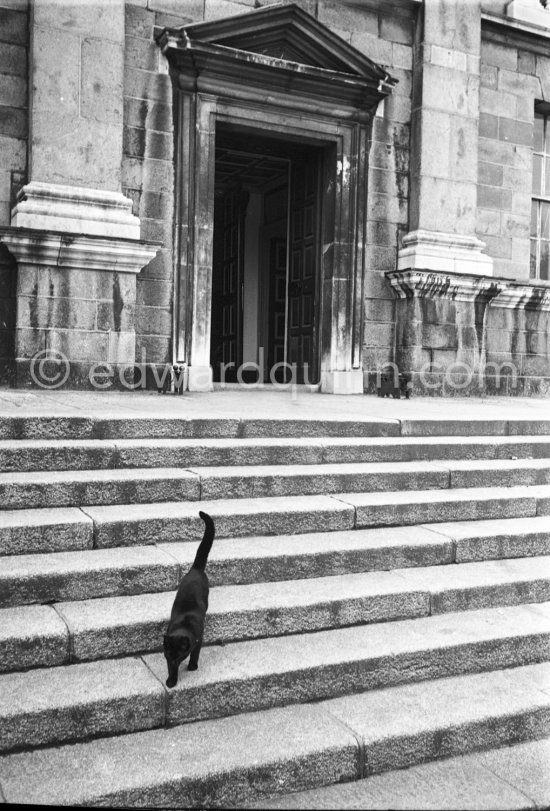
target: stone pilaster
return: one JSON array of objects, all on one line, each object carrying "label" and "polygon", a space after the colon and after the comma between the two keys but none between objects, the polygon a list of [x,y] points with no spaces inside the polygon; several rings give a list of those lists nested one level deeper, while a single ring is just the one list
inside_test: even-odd
[{"label": "stone pilaster", "polygon": [[121,193],[124,51],[124,0],[58,4],[53,11],[50,0],[33,0],[30,19],[30,53],[31,77],[29,155],[29,182],[21,190],[11,214],[11,227],[0,230],[0,238],[17,261],[17,297],[14,364],[16,385],[87,387],[114,377],[127,382],[133,379],[135,354],[136,275],[157,253],[158,246],[140,241],[140,220],[132,214],[132,202]]},{"label": "stone pilaster", "polygon": [[477,167],[480,66],[481,10],[479,0],[463,3],[451,3],[444,0],[431,0],[423,3],[415,51],[415,66],[413,92],[410,206],[410,232],[399,255],[398,270],[416,269],[473,273],[492,275],[492,261],[482,253],[483,244],[475,238],[476,221]]},{"label": "stone pilaster", "polygon": [[68,185],[120,192],[122,147],[124,48],[124,0],[112,0],[105,2],[65,2],[52,5],[51,0],[33,0],[31,6],[30,35],[30,61],[31,69],[29,181]]}]

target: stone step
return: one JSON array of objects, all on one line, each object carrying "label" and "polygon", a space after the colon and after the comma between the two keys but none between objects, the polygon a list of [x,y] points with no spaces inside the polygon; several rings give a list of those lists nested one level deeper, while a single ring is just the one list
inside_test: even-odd
[{"label": "stone step", "polygon": [[0,556],[89,549],[93,546],[94,525],[92,519],[79,509],[71,507],[67,508],[0,510]]},{"label": "stone step", "polygon": [[550,782],[548,765],[550,761],[550,736],[541,739],[429,762],[403,769],[394,770],[355,781],[292,793],[260,798],[247,804],[245,808],[279,809],[289,811],[304,811],[308,809],[363,809],[367,811],[387,811],[398,809],[430,809],[446,811],[477,811],[481,808],[497,810],[516,810],[550,808]]},{"label": "stone step", "polygon": [[550,459],[507,460],[352,463],[309,465],[253,465],[225,467],[155,468],[0,473],[0,502],[6,510],[28,509],[31,504],[38,508],[74,506],[95,506],[132,503],[143,503],[242,498],[263,498],[351,493],[373,493],[389,491],[479,488],[548,485],[550,481]]},{"label": "stone step", "polygon": [[[263,535],[295,534],[314,531],[321,532],[343,529],[407,525],[454,521],[530,517],[550,514],[550,485],[533,487],[485,488],[476,489],[466,488],[365,493],[344,493],[321,496],[300,496],[206,500],[200,502],[200,507],[215,519],[217,538]],[[197,502],[169,502],[162,504],[131,504],[120,506],[85,507],[84,511],[94,521],[94,542],[97,547],[104,547],[180,541],[201,537],[202,523],[197,514]]]},{"label": "stone step", "polygon": [[38,508],[45,508],[105,504],[146,503],[180,500],[198,500],[200,496],[200,482],[197,475],[188,471],[174,468],[157,468],[153,469],[52,471],[23,473],[0,473],[0,505],[7,510],[27,509],[32,506]]},{"label": "stone step", "polygon": [[[248,418],[214,416],[203,418],[145,415],[135,416],[87,416],[83,417],[38,415],[34,416],[0,416],[0,439],[139,439],[186,438],[321,437],[434,436],[509,436],[550,435],[550,421],[538,419],[462,419],[458,417],[446,419],[398,419],[366,418],[359,412],[353,420],[337,417],[330,419],[284,417]],[[181,414],[185,412],[185,400],[181,400]]]},{"label": "stone step", "polygon": [[[146,800],[148,807],[301,808],[389,808],[478,809],[486,796],[485,809],[548,807],[547,763],[550,752],[544,723],[548,716],[549,696],[539,689],[546,665],[533,665],[500,673],[455,677],[421,685],[427,693],[419,706],[414,705],[415,687],[394,687],[376,694],[381,698],[374,712],[375,726],[364,737],[386,773],[365,779],[369,766],[362,754],[363,737],[362,718],[353,719],[349,729],[332,716],[329,703],[295,706],[131,734],[4,756],[0,761],[0,787],[7,802],[76,805],[140,806]],[[435,757],[440,760],[395,771],[392,763],[399,757],[415,765]],[[319,804],[308,804],[309,793],[288,796],[287,791],[299,792],[310,789]],[[502,699],[503,688],[512,697],[509,712]],[[391,724],[388,736],[384,736],[384,710]],[[429,701],[432,697],[441,714],[431,713]],[[435,798],[435,802],[418,802],[422,797]],[[436,750],[440,740],[443,752]],[[523,806],[517,794],[523,794]]]},{"label": "stone step", "polygon": [[16,440],[0,440],[0,471],[86,470],[124,468],[255,465],[343,463],[348,462],[399,462],[438,459],[473,459],[550,458],[550,436],[517,436],[459,437],[388,437],[278,438],[136,439],[102,440],[98,439]]},{"label": "stone step", "polygon": [[83,599],[116,594],[123,595],[171,590],[177,587],[180,568],[175,558],[155,546],[138,546],[128,549],[101,549],[4,557],[0,569],[0,606]]},{"label": "stone step", "polygon": [[122,505],[85,506],[80,510],[66,508],[27,510],[0,510],[0,555],[21,554],[68,549],[86,549],[93,545],[99,548],[197,540],[202,536],[203,524],[198,515],[198,508],[210,513],[216,521],[216,538],[296,534],[385,526],[532,517],[550,515],[550,484],[542,486],[474,489],[466,488],[414,491],[258,498],[240,498],[197,501],[161,502],[149,504],[130,503]]},{"label": "stone step", "polygon": [[[364,739],[367,771],[375,773],[439,756],[457,754],[452,744],[460,740],[459,752],[499,744],[502,726],[517,739],[536,736],[536,727],[550,722],[550,608],[549,604],[485,610],[238,643],[204,648],[198,671],[183,670],[176,688],[165,689],[166,663],[161,653],[140,658],[121,658],[0,676],[0,746],[2,751],[81,740],[91,737],[183,724],[296,703],[316,701]],[[477,696],[474,677],[453,685],[450,677],[485,672],[477,681],[486,688]],[[467,716],[475,717],[478,732],[463,727]],[[495,668],[524,668],[529,678],[510,669],[494,672]],[[0,761],[0,783],[4,789],[5,761]],[[490,716],[499,708],[500,723]],[[543,663],[536,670],[526,664]],[[392,689],[401,684],[401,694]]]},{"label": "stone step", "polygon": [[393,526],[466,520],[470,521],[497,518],[516,518],[550,514],[550,485],[538,486],[462,488],[416,491],[402,491],[379,493],[343,494],[332,496],[355,508],[355,527]]},{"label": "stone step", "polygon": [[[402,423],[397,419],[366,419],[359,414],[355,420],[338,419],[254,418],[244,419],[215,416],[204,418],[141,415],[137,417],[130,417],[126,414],[120,417],[28,416],[24,417],[0,416],[0,439],[113,439],[212,438],[262,437],[381,436],[400,436]],[[479,423],[485,434],[485,427],[493,426],[492,434],[507,434],[507,423],[501,420]],[[550,422],[545,432],[536,420],[534,425],[539,425],[539,431],[526,429],[520,433],[550,433]],[[465,424],[461,430],[467,434],[471,434],[478,422]],[[427,431],[437,430],[432,426],[428,426]],[[186,404],[182,401],[182,413]]]},{"label": "stone step", "polygon": [[[550,515],[542,515],[537,517],[523,518],[498,519],[475,521],[460,521],[428,525],[431,530],[452,541],[454,545],[454,561],[458,563],[480,560],[523,557],[535,555],[550,555]],[[396,532],[400,528],[393,528],[390,532]],[[407,528],[409,532],[413,528]]]},{"label": "stone step", "polygon": [[[214,587],[211,591],[205,638],[205,644],[215,645],[250,639],[338,628],[347,626],[507,605],[550,601],[550,556],[505,561],[492,561],[455,565],[338,575],[327,577]],[[83,661],[159,650],[174,598],[174,590],[86,600],[84,581],[81,597],[70,601],[61,596],[55,606],[8,607],[0,611],[0,670],[5,671],[45,665],[55,653],[58,662]],[[97,589],[98,578],[96,569],[91,584]]]},{"label": "stone step", "polygon": [[[426,714],[426,701],[415,710],[410,687],[395,687],[381,692],[374,733],[368,736],[369,749],[387,759],[387,780],[397,779],[393,803],[385,804],[391,790],[381,777],[363,779],[368,769],[361,752],[363,737],[353,735],[358,723],[348,729],[331,715],[329,704],[294,706],[165,729],[129,734],[77,744],[8,755],[0,761],[0,785],[7,802],[84,805],[138,806],[146,799],[148,806],[188,807],[375,808],[478,808],[482,796],[495,796],[506,801],[484,808],[518,808],[517,792],[529,793],[539,808],[547,807],[548,784],[544,777],[548,754],[548,742],[529,738],[544,735],[542,728],[548,712],[548,696],[529,680],[532,676],[540,683],[545,666],[533,665],[501,673],[457,677],[424,684],[428,699],[433,696],[443,715]],[[464,778],[458,782],[455,758],[391,773],[392,752],[399,752],[413,764],[451,754],[465,757]],[[401,738],[395,722],[386,740],[380,725],[384,708],[392,718],[391,698],[397,707],[411,707],[409,727]],[[331,793],[328,803],[315,805],[285,805],[289,792],[321,786]],[[441,800],[447,796],[449,805],[414,803],[420,788],[429,791],[432,779],[424,779],[425,769],[441,784]],[[336,790],[358,794],[361,802],[338,802],[332,799]],[[503,706],[501,695],[503,685],[513,696],[509,714]],[[472,803],[472,787],[482,785],[487,792]],[[507,783],[511,790],[504,792],[496,777]],[[446,747],[442,755],[437,752],[437,739]],[[481,780],[479,763],[490,772]],[[466,799],[463,805],[452,804],[453,797]],[[461,755],[477,747],[483,749],[473,755]],[[274,792],[280,793],[280,806],[273,798]],[[374,788],[374,803],[368,803]],[[534,807],[524,798],[526,808]]]}]

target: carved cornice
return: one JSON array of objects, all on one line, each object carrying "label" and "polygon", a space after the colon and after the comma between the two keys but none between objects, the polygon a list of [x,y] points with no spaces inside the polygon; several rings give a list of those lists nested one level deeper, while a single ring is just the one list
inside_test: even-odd
[{"label": "carved cornice", "polygon": [[177,29],[164,29],[156,39],[168,60],[179,88],[189,91],[241,96],[244,88],[248,98],[264,104],[268,93],[270,103],[282,106],[292,98],[310,98],[322,105],[324,114],[360,118],[372,114],[380,100],[390,93],[396,82],[384,69],[298,7],[291,4],[272,6],[224,19],[187,25]]},{"label": "carved cornice", "polygon": [[503,290],[493,303],[494,307],[509,309],[522,309],[544,311],[550,311],[550,287],[546,287],[533,284],[519,284],[513,281],[507,288]]},{"label": "carved cornice", "polygon": [[403,271],[390,271],[385,274],[398,298],[412,298],[445,299],[456,301],[489,301],[499,294],[503,288],[503,281],[474,274],[469,275],[416,270],[407,270]]},{"label": "carved cornice", "polygon": [[160,243],[149,243],[139,240],[109,237],[104,237],[21,228],[8,227],[0,229],[0,239],[7,247],[19,264],[37,266],[96,271],[113,271],[137,274],[156,254],[161,247]]},{"label": "carved cornice", "polygon": [[550,311],[550,286],[528,282],[523,282],[474,274],[461,274],[416,270],[401,271],[397,270],[385,274],[395,293],[398,298],[446,299],[452,301],[458,301],[490,303],[491,307],[510,309],[522,309],[542,311]]}]

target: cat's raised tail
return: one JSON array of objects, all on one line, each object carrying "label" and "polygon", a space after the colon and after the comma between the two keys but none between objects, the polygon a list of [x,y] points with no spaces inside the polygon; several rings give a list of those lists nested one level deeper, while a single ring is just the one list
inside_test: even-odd
[{"label": "cat's raised tail", "polygon": [[192,567],[200,570],[204,572],[209,554],[214,539],[215,531],[214,523],[211,517],[207,514],[199,510],[199,515],[205,524],[205,528],[204,535],[199,547]]}]

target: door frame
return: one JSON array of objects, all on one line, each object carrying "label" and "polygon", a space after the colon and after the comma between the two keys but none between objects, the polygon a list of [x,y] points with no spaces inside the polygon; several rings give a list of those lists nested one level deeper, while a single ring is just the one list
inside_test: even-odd
[{"label": "door frame", "polygon": [[317,342],[319,346],[321,390],[363,391],[361,352],[363,324],[362,305],[365,265],[367,154],[368,129],[356,123],[336,123],[317,117],[287,114],[282,122],[280,111],[215,99],[208,95],[180,93],[180,117],[186,136],[179,139],[178,182],[179,242],[177,254],[176,317],[176,361],[187,366],[189,390],[211,390],[210,345],[215,168],[215,135],[217,123],[231,124],[254,133],[272,134],[275,129],[281,138],[296,138],[305,143],[316,143],[332,154],[323,160],[322,183],[320,194],[321,221],[319,241],[321,247],[318,277]]},{"label": "door frame", "polygon": [[373,119],[378,103],[390,93],[395,80],[384,70],[295,5],[268,7],[231,18],[164,30],[157,40],[168,60],[173,89],[176,154],[175,193],[174,359],[187,367],[187,383],[189,390],[211,390],[210,340],[216,125],[222,123],[264,134],[278,133],[282,139],[297,140],[330,148],[331,159],[324,161],[321,195],[322,216],[318,324],[321,390],[336,393],[363,393],[362,353],[368,147]]}]

